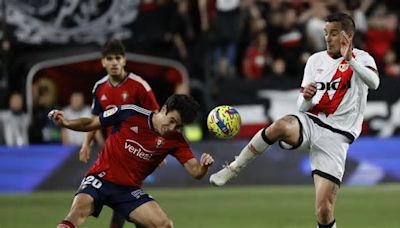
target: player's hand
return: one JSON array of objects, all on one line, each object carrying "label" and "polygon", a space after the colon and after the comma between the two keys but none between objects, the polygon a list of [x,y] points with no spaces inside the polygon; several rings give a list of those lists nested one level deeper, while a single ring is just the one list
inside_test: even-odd
[{"label": "player's hand", "polygon": [[346,32],[345,31],[341,31],[341,38],[340,43],[341,45],[340,50],[341,54],[345,59],[346,61],[350,61],[352,57],[352,35],[346,34]]},{"label": "player's hand", "polygon": [[62,111],[54,109],[55,110],[51,110],[48,114],[48,118],[54,122],[56,124],[61,127],[64,126],[64,115]]},{"label": "player's hand", "polygon": [[83,144],[79,152],[79,160],[84,163],[87,163],[88,162],[90,158],[90,154],[91,150],[90,145]]},{"label": "player's hand", "polygon": [[210,154],[206,153],[203,153],[201,156],[200,161],[200,165],[205,167],[209,167],[210,166],[214,163],[214,159],[213,158]]},{"label": "player's hand", "polygon": [[317,91],[317,87],[316,83],[312,82],[314,83],[311,83],[305,86],[303,90],[303,95],[304,99],[308,101],[311,100],[316,93]]}]

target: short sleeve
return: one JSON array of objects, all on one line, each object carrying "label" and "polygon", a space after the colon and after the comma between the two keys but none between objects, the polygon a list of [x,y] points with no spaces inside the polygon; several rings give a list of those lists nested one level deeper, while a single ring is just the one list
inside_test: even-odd
[{"label": "short sleeve", "polygon": [[110,109],[109,109],[99,114],[99,118],[100,122],[103,127],[115,125],[119,124],[121,121],[121,113],[122,115],[121,108],[119,107],[115,107]]},{"label": "short sleeve", "polygon": [[184,165],[186,162],[194,157],[193,153],[190,148],[186,141],[182,138],[182,140],[180,140],[179,145],[176,150],[173,151],[172,154],[179,162],[180,164]]},{"label": "short sleeve", "polygon": [[313,82],[314,78],[312,71],[312,65],[313,63],[314,55],[310,57],[309,58],[306,63],[304,70],[302,84],[301,82],[301,87],[304,87],[310,83]]},{"label": "short sleeve", "polygon": [[356,56],[356,60],[360,62],[361,64],[365,66],[374,68],[376,71],[377,69],[376,63],[374,59],[371,55],[366,52],[362,52],[359,56]]}]

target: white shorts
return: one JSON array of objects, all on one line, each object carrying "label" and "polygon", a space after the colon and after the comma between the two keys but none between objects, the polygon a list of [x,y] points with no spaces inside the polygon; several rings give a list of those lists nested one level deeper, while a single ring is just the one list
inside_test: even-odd
[{"label": "white shorts", "polygon": [[302,136],[302,142],[298,148],[300,150],[308,151],[310,156],[312,175],[316,174],[332,181],[339,185],[341,183],[345,169],[345,164],[347,153],[349,147],[350,139],[343,135],[321,126],[315,123],[310,117],[303,113],[300,113],[295,115],[300,120]]}]

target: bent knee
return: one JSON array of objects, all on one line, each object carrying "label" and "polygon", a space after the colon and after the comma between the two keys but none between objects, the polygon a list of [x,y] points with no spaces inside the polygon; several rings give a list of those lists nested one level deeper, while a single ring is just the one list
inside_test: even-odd
[{"label": "bent knee", "polygon": [[299,124],[297,119],[293,116],[285,116],[284,117],[275,121],[274,122],[268,129],[268,134],[271,134],[278,138],[276,139],[281,139],[288,136],[292,134],[292,132],[297,132]]}]

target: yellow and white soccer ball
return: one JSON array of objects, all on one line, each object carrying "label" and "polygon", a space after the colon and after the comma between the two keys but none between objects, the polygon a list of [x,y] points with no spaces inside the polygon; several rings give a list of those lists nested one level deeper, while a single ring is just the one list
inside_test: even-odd
[{"label": "yellow and white soccer ball", "polygon": [[228,139],[233,137],[239,132],[241,124],[241,119],[240,115],[237,110],[232,107],[228,105],[222,105],[216,107],[210,111],[207,120],[207,126],[210,132],[218,138],[223,139]]}]

